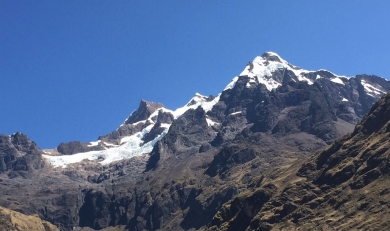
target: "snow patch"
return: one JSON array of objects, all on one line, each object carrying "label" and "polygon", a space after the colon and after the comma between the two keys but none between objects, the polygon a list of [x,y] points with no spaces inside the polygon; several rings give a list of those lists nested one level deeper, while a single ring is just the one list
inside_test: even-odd
[{"label": "snow patch", "polygon": [[344,102],[348,102],[348,99],[344,98],[341,100]]},{"label": "snow patch", "polygon": [[146,123],[148,121],[146,120],[143,120],[136,122],[131,125],[135,126],[142,123]]},{"label": "snow patch", "polygon": [[239,111],[231,113],[227,116],[232,116],[235,115],[243,113],[241,112],[243,111]]},{"label": "snow patch", "polygon": [[344,83],[340,78],[336,77],[337,78],[331,78],[330,81],[332,81],[332,82],[340,84],[345,85]]},{"label": "snow patch", "polygon": [[104,142],[102,143],[106,146],[114,146],[112,147],[119,146],[111,143]]},{"label": "snow patch", "polygon": [[332,74],[332,75],[337,77],[342,78],[350,79],[351,77],[340,75],[338,75],[332,72],[325,69],[320,69],[317,71],[324,71],[329,73]]},{"label": "snow patch", "polygon": [[211,126],[209,127],[220,124],[208,118],[206,118],[206,119],[208,126]]},{"label": "snow patch", "polygon": [[102,141],[99,140],[97,141],[89,142],[90,144],[86,146],[90,147],[100,145],[98,144]]},{"label": "snow patch", "polygon": [[237,76],[233,78],[231,82],[227,85],[223,91],[230,89],[233,89],[239,77]]},{"label": "snow patch", "polygon": [[169,129],[171,125],[172,124],[162,123],[161,122],[160,127],[167,129]]},{"label": "snow patch", "polygon": [[272,91],[272,89],[276,89],[278,87],[282,85],[282,84],[278,82],[271,78],[267,79],[268,78],[258,78],[259,83],[261,83],[265,85],[268,90],[268,91]]},{"label": "snow patch", "polygon": [[[172,114],[173,114],[175,119],[176,119],[186,112],[187,110],[191,109],[195,109],[199,107],[200,106],[203,108],[206,113],[212,109],[215,104],[219,101],[220,97],[221,94],[220,94],[212,100],[211,101],[207,101],[207,97],[199,94],[197,95],[196,95],[184,106],[173,111]],[[196,102],[195,104],[189,105],[192,101]]]},{"label": "snow patch", "polygon": [[386,93],[386,92],[371,84],[364,79],[363,80],[362,78],[361,83],[363,86],[365,90],[368,95],[373,96],[382,95]]}]

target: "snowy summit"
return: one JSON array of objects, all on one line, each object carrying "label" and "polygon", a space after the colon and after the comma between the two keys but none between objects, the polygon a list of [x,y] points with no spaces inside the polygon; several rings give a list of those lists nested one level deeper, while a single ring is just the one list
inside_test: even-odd
[{"label": "snowy summit", "polygon": [[[233,89],[240,78],[247,78],[246,87],[250,88],[259,84],[264,85],[269,92],[281,86],[287,75],[289,77],[288,81],[303,82],[312,85],[317,82],[325,81],[329,81],[333,84],[342,85],[349,84],[350,77],[336,75],[326,70],[311,71],[300,68],[289,63],[274,52],[266,52],[247,64],[243,71],[230,82],[221,93],[215,97],[211,96],[210,97],[204,96],[198,93],[183,106],[173,111],[166,108],[162,104],[158,103],[149,102],[142,100],[139,108],[132,113],[117,130],[110,134],[86,145],[89,148],[99,148],[98,150],[81,152],[69,155],[53,155],[49,152],[45,152],[44,157],[55,167],[66,167],[70,164],[80,162],[85,159],[90,160],[98,160],[100,164],[109,164],[116,161],[150,153],[154,145],[167,134],[173,121],[177,119],[190,109],[196,109],[201,106],[206,113],[212,110],[214,106],[218,103],[223,92]],[[385,93],[385,89],[367,79],[359,80],[364,88],[364,90],[368,95],[373,97],[379,96]],[[217,126],[221,125],[206,114],[206,121],[209,127]],[[348,102],[347,96],[340,93],[339,99],[343,102]],[[241,111],[229,114],[229,116],[240,114]]]}]

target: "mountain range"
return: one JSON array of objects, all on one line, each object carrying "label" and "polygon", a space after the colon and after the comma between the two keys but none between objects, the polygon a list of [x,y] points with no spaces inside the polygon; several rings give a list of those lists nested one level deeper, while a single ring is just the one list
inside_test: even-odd
[{"label": "mountain range", "polygon": [[357,229],[384,229],[389,223],[386,183],[388,179],[387,149],[390,96],[386,94],[390,89],[390,82],[383,78],[372,75],[340,76],[326,70],[308,71],[289,63],[273,52],[267,52],[247,64],[242,73],[232,79],[221,93],[215,96],[204,96],[198,93],[182,107],[175,110],[167,109],[163,104],[141,100],[139,107],[114,131],[106,135],[99,136],[97,140],[85,143],[77,141],[59,144],[56,148],[42,150],[24,134],[19,132],[11,135],[0,135],[0,206],[27,214],[35,214],[64,230],[199,230],[229,230],[312,229],[316,228],[344,230]]}]

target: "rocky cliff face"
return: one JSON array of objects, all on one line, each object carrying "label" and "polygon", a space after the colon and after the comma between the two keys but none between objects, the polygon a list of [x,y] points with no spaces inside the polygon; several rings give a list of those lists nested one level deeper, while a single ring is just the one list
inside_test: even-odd
[{"label": "rocky cliff face", "polygon": [[[382,168],[371,167],[375,160],[357,177],[358,170],[367,165],[366,160],[348,154],[362,150],[371,150],[364,140],[376,133],[381,126],[366,125],[368,116],[357,126],[362,132],[356,130],[346,138],[336,139],[352,131],[355,125],[370,109],[371,105],[390,89],[390,82],[375,76],[361,75],[349,78],[336,75],[326,70],[307,71],[288,63],[275,53],[270,52],[258,57],[252,62],[216,97],[207,97],[197,94],[185,106],[174,111],[164,108],[162,104],[141,101],[139,108],[116,130],[94,142],[87,143],[73,142],[59,145],[56,151],[66,155],[52,158],[59,162],[78,155],[99,152],[94,161],[79,160],[60,168],[52,168],[48,162],[44,169],[32,172],[30,178],[19,177],[20,167],[12,168],[17,159],[35,153],[38,158],[27,158],[29,169],[38,169],[39,151],[31,142],[14,141],[8,136],[0,136],[0,155],[3,172],[0,176],[0,205],[30,214],[36,213],[45,220],[61,224],[61,230],[71,230],[75,227],[98,229],[120,225],[129,230],[153,230],[224,229],[233,230],[283,228],[299,227],[313,220],[312,227],[321,224],[342,228],[335,217],[330,217],[326,222],[318,221],[316,213],[324,213],[339,200],[336,195],[344,196],[344,188],[333,191],[356,175],[356,179],[347,184],[350,190],[360,190],[370,184],[368,179],[383,175]],[[107,162],[114,155],[131,154],[131,158]],[[309,156],[333,142],[337,142],[315,157]],[[378,116],[370,123],[380,123],[382,117]],[[352,146],[340,149],[346,141]],[[356,136],[364,131],[368,136]],[[332,153],[344,150],[339,156]],[[303,166],[300,161],[309,158]],[[51,156],[43,160],[51,161]],[[349,195],[342,200],[349,200]],[[356,146],[360,141],[361,147]]]},{"label": "rocky cliff face", "polygon": [[42,168],[44,164],[41,156],[42,152],[36,144],[32,141],[25,135],[19,132],[18,132],[10,136],[6,135],[0,135],[0,172],[5,172],[8,170],[12,170],[10,177],[14,177],[20,175],[27,177],[31,171]]},{"label": "rocky cliff face", "polygon": [[[69,155],[86,152],[93,151],[98,151],[103,150],[114,147],[118,145],[122,144],[121,138],[133,135],[138,132],[140,132],[148,126],[154,123],[171,123],[173,120],[173,116],[172,114],[161,111],[153,117],[148,120],[150,116],[160,108],[164,108],[164,104],[153,102],[149,102],[142,99],[139,106],[140,107],[131,114],[119,128],[112,132],[106,135],[98,137],[98,141],[92,142],[82,143],[78,141],[74,141],[66,143],[61,143],[55,150],[60,154]],[[150,135],[145,139],[148,141],[152,140],[157,135],[162,133],[161,127],[157,126]],[[159,127],[161,130],[156,131]]]},{"label": "rocky cliff face", "polygon": [[253,192],[241,195],[223,206],[213,219],[210,229],[217,230],[261,230],[280,229],[289,230],[293,229],[310,230],[319,227],[332,230],[385,230],[390,223],[389,204],[390,195],[387,186],[390,179],[389,175],[390,101],[390,94],[386,94],[372,108],[369,114],[358,124],[353,132],[336,140],[332,145],[312,156],[302,164],[296,163],[284,169],[280,168],[266,175],[262,185]]}]

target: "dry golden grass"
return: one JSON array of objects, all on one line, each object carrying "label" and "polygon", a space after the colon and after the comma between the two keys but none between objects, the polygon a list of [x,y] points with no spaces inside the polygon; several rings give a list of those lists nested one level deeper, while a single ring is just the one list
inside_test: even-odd
[{"label": "dry golden grass", "polygon": [[0,226],[2,230],[13,231],[60,231],[57,227],[46,221],[41,220],[37,215],[26,215],[1,207],[0,208]]}]

